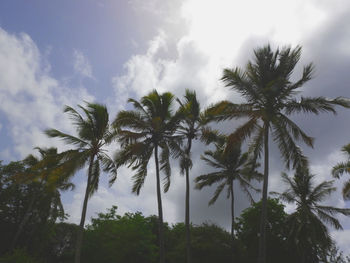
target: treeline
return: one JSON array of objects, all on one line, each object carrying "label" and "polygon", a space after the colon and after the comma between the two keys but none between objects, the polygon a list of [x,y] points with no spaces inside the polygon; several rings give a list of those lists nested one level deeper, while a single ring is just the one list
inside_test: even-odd
[{"label": "treeline", "polygon": [[[187,90],[182,98],[177,98],[169,92],[159,93],[155,90],[138,100],[128,99],[134,109],[120,111],[111,123],[106,106],[95,103],[88,103],[76,109],[66,105],[64,112],[69,115],[76,130],[76,136],[53,129],[44,131],[49,137],[61,139],[72,147],[69,151],[59,152],[54,148],[38,148],[40,158],[31,155],[21,161],[2,166],[1,177],[1,226],[7,238],[2,247],[3,251],[19,257],[24,257],[36,250],[38,255],[59,255],[58,247],[75,263],[93,261],[99,250],[106,251],[106,262],[123,262],[116,258],[121,250],[139,262],[148,262],[137,257],[144,257],[161,262],[196,262],[204,256],[201,262],[228,262],[277,262],[281,262],[279,255],[284,256],[283,262],[315,263],[320,262],[344,262],[341,257],[335,261],[337,250],[326,226],[342,229],[336,214],[350,215],[350,209],[321,205],[335,189],[331,180],[316,185],[308,168],[308,160],[298,143],[313,147],[315,141],[288,117],[293,114],[300,113],[318,114],[328,112],[336,114],[336,106],[350,108],[350,100],[342,97],[334,98],[296,96],[303,85],[311,79],[314,66],[310,64],[304,67],[300,78],[293,83],[290,78],[301,55],[301,47],[272,50],[269,45],[254,51],[254,60],[248,62],[246,68],[224,69],[222,80],[226,86],[239,93],[244,100],[241,104],[223,100],[203,110],[194,91]],[[85,229],[85,219],[89,199],[98,189],[101,170],[110,175],[110,185],[116,181],[118,169],[122,166],[128,166],[133,172],[133,183],[132,192],[139,194],[145,181],[151,159],[155,166],[155,172],[158,214],[156,218],[145,218],[140,214],[127,214],[122,217],[116,215],[115,209],[92,220],[92,225]],[[190,190],[193,179],[198,189],[216,184],[217,188],[209,204],[213,204],[224,190],[231,205],[231,229],[227,243],[216,247],[214,260],[207,252],[219,242],[223,242],[228,233],[214,225],[193,226],[190,222]],[[171,159],[177,160],[185,180],[185,223],[169,227],[163,222],[162,190],[167,193],[171,180]],[[60,198],[60,191],[72,189],[71,177],[83,167],[87,167],[87,182],[79,226],[56,223],[58,219],[64,220],[65,216]],[[288,189],[282,193],[271,193],[281,200],[296,205],[296,211],[289,215],[284,214],[282,205],[276,201],[268,201],[269,157],[269,146],[272,142],[277,144],[286,167],[295,171],[294,176],[281,175]],[[192,146],[197,141],[213,146],[200,157],[215,171],[191,179],[192,159]],[[252,208],[246,210],[235,222],[234,205],[234,184],[240,186],[252,203]],[[243,119],[244,123],[227,134],[212,128],[211,123]],[[349,163],[340,163],[333,168],[333,175],[337,177],[349,171]],[[211,237],[207,243],[199,238],[201,231],[221,235],[218,241]],[[116,140],[120,146],[113,157],[109,156],[106,147]],[[262,191],[261,203],[256,203],[251,197],[251,191]],[[270,207],[271,203],[280,208],[280,213],[274,218]],[[39,242],[56,236],[61,245],[46,242]],[[252,180],[262,181],[263,189],[256,189]],[[138,219],[144,223],[137,232],[133,230]],[[350,183],[346,183],[343,192],[344,198],[348,196]],[[139,247],[131,244],[125,247],[129,239],[137,243],[143,240]],[[254,213],[254,220],[243,217],[248,213]],[[149,237],[144,240],[136,237],[143,234]],[[172,235],[178,236],[172,247]],[[117,239],[124,234],[125,243]],[[275,226],[273,220],[283,220]],[[45,260],[54,261],[48,256]],[[130,232],[125,230],[130,225]],[[179,250],[173,251],[176,246]]]},{"label": "treeline", "polygon": [[[55,218],[63,221],[65,216],[62,210],[57,214],[57,205],[54,201],[49,205],[49,198],[38,186],[38,182],[33,182],[20,187],[16,184],[1,189],[0,208],[2,212],[6,209],[7,218],[0,217],[1,234],[0,241],[1,255],[0,262],[15,263],[68,263],[73,261],[78,225],[61,222],[56,222]],[[99,213],[84,230],[84,239],[82,249],[82,262],[91,263],[108,263],[112,262],[149,263],[158,262],[159,254],[158,216],[145,217],[140,213],[127,213],[122,216],[117,214],[117,209],[115,205],[105,213]],[[300,262],[296,250],[294,242],[290,235],[292,225],[287,223],[291,216],[284,211],[284,205],[277,199],[269,199],[267,209],[269,215],[268,219],[267,242],[268,246],[267,261],[273,263],[285,262],[290,263]],[[195,263],[232,262],[232,242],[230,233],[215,224],[208,222],[200,225],[190,225],[191,231],[192,258]],[[257,234],[259,230],[261,209],[261,201],[242,211],[241,215],[236,219],[235,234],[236,262],[248,263],[255,262],[258,254],[258,238]],[[182,222],[170,226],[165,222],[163,226],[165,238],[165,261],[171,263],[186,262],[186,249],[185,226]],[[9,240],[14,236],[19,223],[25,214],[33,195],[41,196],[32,206],[32,213],[31,218],[24,228],[18,247],[9,253],[11,244]],[[346,257],[332,244],[329,251],[324,255],[326,259],[322,262],[343,263],[349,263],[350,259]],[[22,165],[17,162],[1,166],[2,186],[12,172]]]}]

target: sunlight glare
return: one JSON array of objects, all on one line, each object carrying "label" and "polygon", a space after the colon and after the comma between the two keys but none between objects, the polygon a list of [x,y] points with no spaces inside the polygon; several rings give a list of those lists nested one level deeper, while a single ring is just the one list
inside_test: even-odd
[{"label": "sunlight glare", "polygon": [[182,14],[189,24],[190,28],[189,38],[198,43],[199,48],[206,52],[220,56],[227,56],[227,52],[233,54],[237,52],[247,39],[261,38],[265,35],[269,35],[269,42],[273,41],[279,44],[290,44],[295,45],[301,42],[305,32],[311,32],[316,29],[325,19],[325,12],[315,5],[316,2],[312,1],[308,2],[301,0],[292,1],[270,0],[263,1],[251,0],[240,1],[236,0],[219,0],[215,1],[205,0],[190,0],[183,5]]}]

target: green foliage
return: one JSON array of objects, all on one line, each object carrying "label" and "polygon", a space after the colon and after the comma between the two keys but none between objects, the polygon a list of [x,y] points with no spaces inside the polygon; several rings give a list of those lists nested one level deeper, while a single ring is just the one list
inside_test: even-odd
[{"label": "green foliage", "polygon": [[43,263],[43,261],[39,259],[33,257],[24,250],[22,249],[17,249],[12,252],[0,258],[0,263]]},{"label": "green foliage", "polygon": [[[268,199],[267,206],[267,212],[268,216],[267,221],[266,244],[267,242],[267,262],[271,263],[288,262],[293,263],[297,262],[290,251],[287,241],[289,228],[285,223],[288,215],[284,211],[284,205],[279,202],[278,199]],[[243,211],[236,221],[236,233],[238,245],[241,249],[240,262],[245,263],[251,263],[256,262],[256,258],[258,257],[258,250],[260,226],[260,220],[262,203],[261,201],[254,204]]]},{"label": "green foliage", "polygon": [[[208,223],[206,223],[199,225],[191,225],[191,251],[192,257],[191,259],[193,263],[206,263],[215,262],[219,263],[230,262],[232,253],[231,250],[231,238],[229,233],[217,225]],[[185,227],[185,223],[177,223],[166,231],[166,261],[169,263],[179,263],[186,262],[186,250]]]},{"label": "green foliage", "polygon": [[24,174],[29,175],[33,166],[28,166],[27,160],[25,161],[12,162],[6,165],[0,165],[0,233],[0,254],[10,250],[11,242],[23,220],[26,215],[28,219],[21,232],[21,236],[16,246],[25,248],[33,254],[44,255],[46,248],[46,243],[51,237],[55,221],[58,219],[64,219],[65,216],[58,191],[49,191],[45,184],[41,182],[29,180],[22,182],[18,181],[18,176]]},{"label": "green foliage", "polygon": [[123,217],[116,214],[117,207],[113,206],[107,213],[99,213],[97,218],[93,218],[85,233],[82,255],[82,261],[87,263],[92,262],[111,263],[126,262],[135,263],[142,262],[146,263],[151,262],[155,262],[157,255],[157,248],[155,244],[155,236],[152,232],[150,226],[150,221],[139,213],[126,213]]}]

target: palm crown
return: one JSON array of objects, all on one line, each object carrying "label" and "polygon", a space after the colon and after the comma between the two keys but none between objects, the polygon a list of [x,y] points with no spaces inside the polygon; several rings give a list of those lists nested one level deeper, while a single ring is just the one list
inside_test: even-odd
[{"label": "palm crown", "polygon": [[76,128],[78,136],[73,136],[59,131],[55,129],[50,129],[45,132],[50,137],[56,137],[62,139],[67,143],[76,146],[76,149],[66,151],[60,155],[67,161],[66,165],[71,165],[78,169],[84,166],[89,160],[90,164],[89,166],[91,178],[89,193],[90,196],[97,190],[101,171],[100,166],[105,171],[111,172],[110,185],[116,180],[117,171],[113,161],[108,155],[106,150],[102,147],[108,146],[114,139],[114,132],[110,129],[109,122],[109,115],[106,107],[102,105],[91,103],[87,103],[87,107],[77,106],[85,113],[85,119],[77,110],[67,105],[63,111],[69,114]]},{"label": "palm crown", "polygon": [[310,174],[308,168],[304,167],[299,167],[296,172],[293,178],[287,177],[289,176],[283,172],[282,177],[288,188],[285,192],[279,194],[275,193],[283,200],[287,202],[296,204],[296,211],[290,215],[288,225],[291,226],[290,235],[304,261],[301,262],[311,262],[312,257],[323,256],[324,252],[330,248],[332,241],[327,228],[325,224],[328,224],[338,230],[343,228],[338,219],[333,216],[336,214],[342,214],[348,216],[350,215],[350,209],[345,209],[322,205],[320,204],[332,193],[337,189],[333,185],[333,181],[325,181],[315,186],[313,181],[314,175]]},{"label": "palm crown", "polygon": [[159,147],[162,151],[160,157],[160,170],[164,172],[166,176],[164,180],[164,189],[165,193],[169,189],[171,172],[170,165],[170,154],[179,154],[179,143],[181,138],[178,136],[174,136],[177,126],[179,120],[172,115],[171,108],[174,97],[171,93],[167,92],[159,95],[157,91],[154,91],[143,97],[140,102],[133,99],[127,100],[134,105],[135,110],[123,111],[119,112],[113,124],[118,129],[118,133],[117,137],[123,148],[117,153],[115,159],[118,166],[127,165],[138,172],[133,176],[134,182],[132,191],[138,194],[144,183],[147,173],[147,166],[154,150]]},{"label": "palm crown", "polygon": [[214,204],[226,186],[227,188],[227,198],[232,198],[231,192],[235,179],[239,183],[243,191],[247,194],[251,201],[253,201],[252,197],[249,191],[255,189],[249,182],[253,179],[261,180],[261,175],[254,169],[252,169],[252,164],[249,162],[247,153],[241,154],[241,145],[236,145],[228,150],[223,142],[216,143],[216,147],[215,151],[207,150],[201,157],[208,165],[216,169],[216,171],[206,174],[198,176],[195,180],[197,189],[201,189],[206,186],[210,186],[216,183],[220,183],[215,192],[213,198],[209,201],[209,205]]},{"label": "palm crown", "polygon": [[222,79],[226,86],[230,87],[241,95],[246,99],[246,103],[236,104],[226,101],[221,102],[207,111],[207,113],[213,120],[223,120],[235,118],[248,118],[248,121],[241,126],[230,136],[229,140],[231,143],[243,140],[255,134],[251,143],[251,152],[253,152],[255,158],[260,157],[263,147],[264,130],[272,131],[273,138],[277,143],[288,168],[292,162],[294,168],[306,161],[300,149],[295,142],[300,140],[309,146],[313,147],[313,138],[305,134],[288,116],[294,113],[311,113],[318,114],[324,112],[330,112],[335,113],[334,105],[340,105],[346,107],[350,106],[349,101],[343,98],[337,98],[332,100],[322,97],[305,97],[295,98],[299,88],[312,78],[313,68],[313,64],[309,64],[304,67],[301,78],[295,82],[291,82],[290,78],[299,59],[301,54],[301,46],[294,49],[286,48],[273,52],[269,46],[261,48],[254,51],[255,59],[253,62],[249,61],[244,72],[240,68],[232,69],[225,69],[223,75]]}]

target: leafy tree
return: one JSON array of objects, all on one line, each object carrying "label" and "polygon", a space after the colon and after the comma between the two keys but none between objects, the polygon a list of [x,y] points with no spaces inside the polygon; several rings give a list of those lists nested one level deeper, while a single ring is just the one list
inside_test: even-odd
[{"label": "leafy tree", "polygon": [[213,172],[198,176],[195,180],[197,189],[201,189],[206,186],[210,186],[214,184],[219,184],[214,194],[213,198],[209,201],[209,205],[213,205],[223,190],[227,187],[227,198],[231,199],[231,231],[232,245],[234,242],[234,218],[235,220],[234,211],[234,182],[237,181],[242,189],[248,196],[253,203],[253,199],[249,191],[250,190],[256,190],[250,183],[251,179],[256,179],[260,180],[261,176],[248,162],[248,153],[241,154],[241,145],[235,145],[229,149],[226,148],[227,137],[221,136],[220,140],[215,145],[215,151],[207,150],[201,157],[208,165],[217,169]]},{"label": "leafy tree", "polygon": [[289,178],[287,174],[282,174],[283,181],[288,185],[288,189],[281,194],[277,194],[281,199],[287,202],[296,204],[296,211],[289,216],[287,222],[291,229],[289,235],[290,240],[293,240],[293,243],[296,248],[296,252],[299,256],[299,262],[304,263],[309,263],[323,261],[326,257],[332,246],[332,240],[325,224],[328,224],[338,230],[343,229],[338,219],[333,216],[336,214],[342,214],[350,217],[350,209],[346,209],[327,206],[319,204],[337,189],[333,185],[333,181],[325,181],[315,186],[313,181],[314,175],[310,174],[307,167],[298,167],[293,178]]},{"label": "leafy tree", "polygon": [[264,178],[262,196],[263,205],[261,218],[260,241],[259,245],[260,249],[258,262],[266,263],[266,229],[267,215],[266,210],[268,191],[269,159],[269,134],[277,144],[287,167],[291,165],[294,168],[305,163],[306,158],[295,142],[302,141],[308,146],[313,146],[313,139],[307,135],[288,117],[295,113],[309,113],[318,114],[324,112],[331,112],[335,114],[335,105],[350,107],[349,101],[343,98],[337,98],[332,100],[321,97],[303,97],[297,98],[298,89],[311,79],[313,71],[313,64],[309,64],[304,67],[301,78],[295,82],[290,81],[293,71],[301,56],[301,47],[297,46],[294,50],[289,47],[274,51],[268,45],[254,51],[254,61],[249,61],[244,70],[237,68],[224,70],[222,80],[226,85],[240,94],[247,101],[238,105],[224,100],[207,110],[207,115],[218,121],[243,118],[247,120],[229,136],[229,145],[233,145],[246,139],[252,137],[250,148],[253,160],[258,159],[264,151]]},{"label": "leafy tree", "polygon": [[92,218],[92,223],[87,228],[85,235],[82,257],[83,261],[88,263],[91,262],[107,263],[111,262],[118,263],[122,263],[126,262],[135,263],[141,262],[148,263],[155,262],[157,257],[157,247],[155,243],[155,236],[152,232],[150,226],[150,221],[139,213],[126,213],[124,216],[116,215],[117,206],[113,206],[107,213],[99,213],[97,218]]},{"label": "leafy tree", "polygon": [[77,137],[59,131],[55,129],[50,129],[45,132],[50,137],[56,137],[62,139],[67,143],[76,146],[77,148],[73,150],[69,150],[61,154],[67,162],[66,165],[71,167],[72,170],[76,170],[88,164],[88,175],[86,189],[84,198],[81,218],[77,238],[75,257],[75,263],[80,263],[81,248],[82,244],[84,226],[87,208],[88,198],[92,196],[94,192],[96,192],[98,188],[100,173],[102,168],[112,174],[110,185],[114,182],[117,174],[117,170],[112,159],[108,156],[104,147],[110,144],[114,138],[114,134],[110,128],[109,123],[109,115],[106,107],[99,104],[87,103],[85,107],[79,105],[78,107],[83,111],[85,118],[76,110],[66,105],[64,112],[69,114],[77,131],[78,135]]},{"label": "leafy tree", "polygon": [[0,263],[42,263],[43,261],[30,255],[26,250],[22,249],[16,249],[12,252],[7,254],[0,258]]},{"label": "leafy tree", "polygon": [[[267,243],[268,247],[267,254],[267,262],[272,263],[281,263],[279,262],[293,263],[298,262],[294,256],[294,252],[288,245],[288,238],[289,227],[286,222],[288,216],[284,210],[284,205],[280,203],[278,199],[270,199],[269,197],[267,204],[268,215],[269,213],[267,228]],[[262,206],[261,201],[242,211],[241,215],[236,220],[236,229],[237,241],[240,248],[239,262],[246,263],[251,263],[255,262],[258,255],[259,233],[260,226],[259,222]]]},{"label": "leafy tree", "polygon": [[197,139],[202,134],[204,127],[205,121],[201,112],[200,104],[197,98],[195,91],[186,90],[184,97],[184,101],[178,100],[180,107],[178,113],[181,117],[181,122],[178,129],[178,132],[187,142],[180,158],[180,163],[181,173],[185,175],[186,182],[185,215],[186,237],[186,258],[188,263],[191,262],[191,256],[190,213],[190,187],[189,172],[192,167],[191,151],[193,140]]},{"label": "leafy tree", "polygon": [[[133,99],[128,100],[134,105],[134,110],[124,111],[119,112],[114,122],[114,126],[118,129],[118,139],[121,144],[122,148],[116,155],[115,159],[118,166],[127,165],[137,172],[133,176],[134,183],[132,190],[134,193],[139,194],[147,175],[147,169],[150,158],[154,155],[156,174],[156,184],[158,208],[159,226],[159,236],[160,262],[164,263],[164,244],[163,221],[163,208],[162,208],[160,171],[163,171],[165,175],[164,182],[164,192],[167,192],[170,186],[171,167],[169,158],[172,153],[175,157],[179,152],[179,146],[181,143],[181,137],[173,135],[178,126],[179,119],[173,116],[171,109],[174,97],[171,93],[167,92],[160,94],[155,90],[141,98],[140,102]],[[161,150],[160,157],[158,151]]]},{"label": "leafy tree", "polygon": [[[224,263],[229,262],[231,258],[231,242],[229,233],[220,227],[212,223],[204,223],[200,225],[191,225],[192,255],[192,261],[195,263],[212,263],[210,262]],[[183,223],[177,223],[170,228],[166,233],[167,241],[167,255],[166,260],[170,263],[186,262],[186,253],[185,224]]]},{"label": "leafy tree", "polygon": [[[336,178],[338,178],[345,173],[350,174],[350,144],[347,144],[349,145],[345,145],[342,149],[342,152],[346,154],[348,156],[348,160],[345,162],[340,162],[335,165],[332,170],[332,175]],[[350,179],[346,181],[343,188],[343,195],[344,199],[350,199]]]},{"label": "leafy tree", "polygon": [[48,260],[47,261],[51,263],[71,263],[74,259],[74,255],[76,240],[77,233],[80,226],[69,223],[61,222],[55,224],[47,244],[47,248],[46,252]]},{"label": "leafy tree", "polygon": [[[33,155],[27,156],[23,161],[27,168],[25,170],[14,175],[16,183],[23,183],[28,184],[35,183],[40,190],[32,194],[27,208],[14,236],[12,244],[12,250],[16,245],[18,240],[32,214],[34,205],[38,198],[42,197],[43,195],[42,191],[44,191],[48,202],[48,206],[45,210],[47,213],[47,219],[50,215],[49,214],[52,206],[60,207],[60,211],[63,211],[63,207],[60,198],[60,194],[59,190],[63,191],[73,189],[74,185],[68,181],[74,171],[66,170],[60,163],[57,153],[57,148],[51,148],[45,149],[37,147],[36,149],[39,151],[41,159],[39,159]],[[58,175],[52,172],[59,167],[60,169],[60,174]],[[55,221],[58,215],[53,217],[53,222]]]},{"label": "leafy tree", "polygon": [[[49,241],[57,219],[63,220],[66,217],[61,203],[60,196],[57,186],[64,187],[64,185],[68,186],[69,182],[58,184],[57,180],[49,183],[45,180],[33,180],[39,174],[33,172],[34,166],[29,163],[29,157],[22,161],[12,162],[6,165],[0,165],[0,233],[0,255],[9,252],[16,255],[15,250],[11,251],[11,242],[18,231],[21,227],[20,237],[16,243],[16,247],[20,248],[19,251],[28,251],[34,256],[39,256],[46,259],[47,244]],[[28,180],[27,176],[31,174],[34,177]],[[54,187],[48,187],[52,183]]]}]

